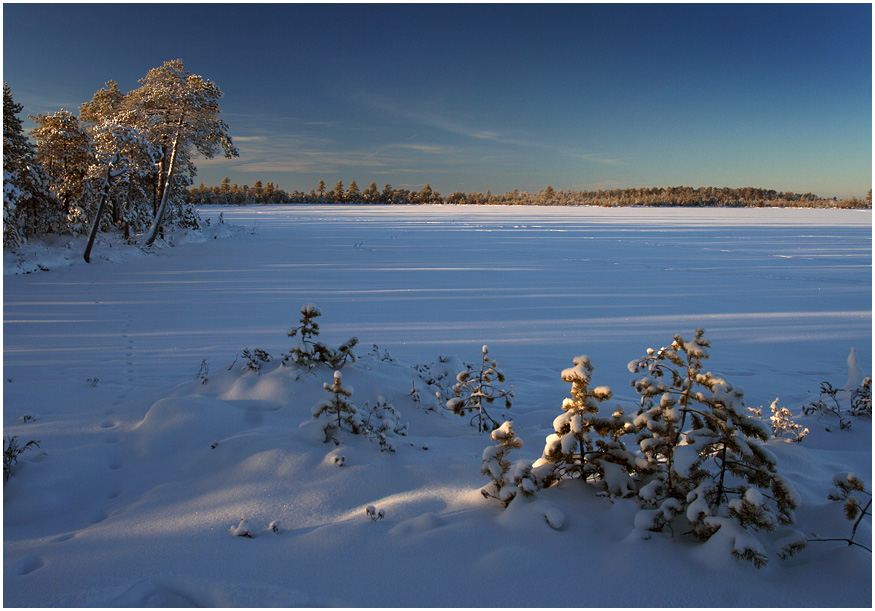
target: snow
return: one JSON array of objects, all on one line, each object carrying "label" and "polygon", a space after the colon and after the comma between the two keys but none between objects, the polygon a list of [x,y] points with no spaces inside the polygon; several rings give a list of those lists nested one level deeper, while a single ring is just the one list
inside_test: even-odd
[{"label": "snow", "polygon": [[[21,454],[4,489],[4,606],[37,606],[648,607],[653,606],[872,606],[871,553],[839,542],[813,544],[786,561],[776,551],[799,532],[824,537],[848,537],[852,525],[828,494],[835,474],[853,472],[871,491],[871,420],[857,416],[850,430],[838,430],[833,417],[802,416],[801,405],[817,394],[820,381],[845,382],[852,348],[854,374],[871,375],[871,211],[834,210],[347,206],[205,208],[210,228],[174,236],[150,254],[101,235],[89,266],[81,260],[86,238],[57,238],[4,255],[4,435],[41,443]],[[736,528],[701,544],[687,537],[641,531],[678,510],[669,503],[647,514],[633,499],[610,499],[582,481],[564,481],[530,499],[518,494],[507,508],[479,493],[489,479],[479,472],[491,437],[443,409],[457,374],[488,348],[516,393],[507,415],[524,445],[510,459],[536,461],[569,388],[560,376],[584,350],[613,399],[600,412],[609,415],[619,403],[631,414],[639,404],[627,363],[702,326],[710,343],[708,364],[736,388],[743,382],[745,406],[767,406],[777,397],[810,432],[801,443],[766,443],[801,504],[794,527],[778,529],[761,543]],[[322,311],[319,340],[334,349],[355,334],[358,359],[341,369],[355,406],[385,400],[408,425],[406,436],[391,437],[396,453],[381,452],[376,440],[342,431],[329,443],[309,408],[323,400],[334,373],[322,364],[308,371],[279,363],[304,303]],[[581,557],[598,558],[597,580],[565,579],[561,588],[525,587],[550,566],[574,566]],[[274,357],[258,371],[241,370],[244,347],[264,349]],[[763,552],[770,563],[760,571],[732,557],[732,549]],[[674,569],[630,588],[629,574],[665,566]],[[865,519],[855,537],[871,548],[871,519]]]}]

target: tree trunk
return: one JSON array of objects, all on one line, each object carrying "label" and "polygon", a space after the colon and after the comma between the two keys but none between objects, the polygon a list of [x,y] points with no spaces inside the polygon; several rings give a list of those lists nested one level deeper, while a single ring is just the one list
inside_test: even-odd
[{"label": "tree trunk", "polygon": [[180,124],[178,127],[173,143],[167,174],[164,180],[164,187],[160,204],[156,213],[152,226],[149,231],[145,245],[148,246],[153,244],[158,235],[166,208],[167,199],[169,191],[180,139],[182,119],[180,119]]},{"label": "tree trunk", "polygon": [[112,162],[107,164],[107,171],[103,186],[101,200],[96,213],[96,217],[91,228],[86,248],[84,254],[84,259],[86,263],[90,263],[90,255],[99,227],[102,215],[109,193],[112,177],[111,172]]}]

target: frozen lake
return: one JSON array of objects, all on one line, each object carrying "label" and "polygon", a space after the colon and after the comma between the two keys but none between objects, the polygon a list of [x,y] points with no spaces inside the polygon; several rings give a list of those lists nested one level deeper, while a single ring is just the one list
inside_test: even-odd
[{"label": "frozen lake", "polygon": [[[602,497],[580,479],[544,489],[536,500],[517,499],[505,510],[482,495],[481,456],[490,439],[440,409],[447,395],[429,412],[410,398],[411,382],[426,387],[413,364],[434,364],[440,354],[478,363],[484,343],[516,392],[509,416],[525,446],[514,459],[536,460],[569,389],[559,375],[581,353],[592,357],[596,385],[608,385],[630,413],[638,405],[626,363],[704,326],[712,343],[710,367],[746,390],[746,405],[767,407],[777,396],[796,416],[823,379],[842,386],[852,346],[864,375],[871,375],[871,211],[739,209],[319,206],[204,208],[212,229],[148,256],[133,248],[98,243],[91,266],[81,261],[82,238],[70,249],[32,250],[49,272],[13,275],[22,265],[8,252],[4,258],[4,434],[42,442],[23,456],[4,488],[4,603],[8,606],[364,606],[641,607],[654,606],[868,606],[871,602],[871,553],[839,543],[816,543],[789,561],[775,558],[780,532],[761,535],[771,563],[759,571],[732,558],[727,541],[716,535],[706,545],[634,529],[635,500]],[[302,372],[275,362],[292,344],[285,329],[297,325],[304,302],[322,309],[320,339],[331,347],[358,335],[360,361],[342,369],[359,405],[385,395],[410,423],[409,436],[391,438],[399,452],[387,456],[362,437],[349,435],[335,448],[310,415],[331,372]],[[871,487],[871,418],[859,417],[850,431],[826,431],[832,420],[806,416],[801,422],[812,431],[802,444],[767,442],[801,500],[796,527],[807,536],[847,536],[850,526],[826,495],[835,472],[854,471]],[[243,347],[266,349],[277,359],[258,374],[233,365]],[[555,566],[576,566],[582,556],[598,579],[564,579]],[[672,565],[646,587],[630,587],[630,575]],[[256,535],[250,540],[229,535],[243,517]],[[236,235],[209,239],[221,216]],[[375,524],[364,513],[369,504],[386,510],[386,519]],[[206,386],[194,379],[205,358],[211,371]],[[865,521],[856,537],[871,547],[871,522]],[[548,525],[545,510],[568,518],[564,526]],[[564,587],[536,587],[559,578]]]},{"label": "frozen lake", "polygon": [[246,346],[285,349],[284,330],[297,321],[300,304],[311,301],[323,309],[323,335],[334,343],[356,334],[364,346],[377,345],[409,363],[430,360],[438,354],[476,357],[484,343],[513,380],[541,374],[554,376],[578,354],[588,354],[615,392],[631,394],[625,364],[649,348],[667,345],[676,332],[688,337],[701,325],[712,342],[712,366],[744,387],[751,403],[798,399],[825,378],[842,384],[848,352],[854,346],[865,369],[871,366],[871,212],[838,210],[352,206],[272,206],[204,209],[203,217],[243,226],[249,231],[233,239],[183,245],[156,256],[6,279],[4,294],[4,362],[8,377],[24,375],[35,364],[55,365],[59,376],[111,378],[135,365],[139,371],[133,384],[153,388],[157,382],[190,379],[204,357],[219,365]]}]

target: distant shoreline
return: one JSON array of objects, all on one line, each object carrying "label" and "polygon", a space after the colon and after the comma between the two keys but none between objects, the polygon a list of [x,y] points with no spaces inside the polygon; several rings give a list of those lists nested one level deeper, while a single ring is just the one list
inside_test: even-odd
[{"label": "distant shoreline", "polygon": [[854,197],[847,199],[823,198],[811,193],[800,194],[759,188],[675,187],[636,188],[605,191],[556,191],[549,187],[535,194],[517,191],[508,191],[503,194],[455,192],[447,196],[442,196],[428,185],[417,191],[402,188],[394,190],[389,184],[380,192],[373,182],[363,191],[353,182],[345,189],[340,181],[329,191],[321,182],[318,190],[312,190],[307,193],[295,190],[289,193],[269,182],[264,185],[258,180],[253,187],[233,185],[227,179],[218,187],[200,187],[188,189],[188,202],[194,205],[308,204],[327,205],[349,204],[368,205],[494,205],[626,207],[737,208],[815,208],[872,209],[871,189],[864,200]]}]

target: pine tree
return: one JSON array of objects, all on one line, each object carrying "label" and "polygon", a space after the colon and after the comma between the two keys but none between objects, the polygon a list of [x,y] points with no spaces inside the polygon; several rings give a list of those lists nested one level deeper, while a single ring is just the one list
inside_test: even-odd
[{"label": "pine tree", "polygon": [[319,334],[319,324],[314,320],[323,314],[314,304],[304,304],[301,308],[301,324],[297,327],[290,327],[287,331],[287,335],[291,338],[298,337],[297,343],[290,349],[289,353],[283,355],[282,365],[294,364],[301,367],[312,368],[318,360],[317,341],[315,341]]},{"label": "pine tree", "polygon": [[283,355],[282,365],[288,365],[292,364],[309,370],[320,364],[326,364],[334,369],[341,369],[348,361],[353,362],[357,359],[353,349],[359,341],[355,336],[340,346],[337,350],[333,350],[317,340],[319,333],[319,325],[315,319],[322,315],[321,311],[315,306],[311,304],[304,304],[301,309],[300,325],[296,327],[291,327],[286,331],[289,337],[298,337],[297,343],[290,349],[289,353]]},{"label": "pine tree", "polygon": [[495,381],[501,383],[505,382],[505,375],[497,368],[497,363],[488,357],[488,347],[484,345],[482,349],[483,357],[479,371],[464,370],[457,375],[457,383],[453,386],[454,397],[446,402],[446,407],[456,414],[462,416],[469,413],[473,413],[471,424],[476,420],[478,431],[482,432],[496,428],[501,424],[486,412],[486,404],[491,404],[497,399],[503,398],[505,402],[505,407],[510,408],[512,403],[513,387],[507,390],[502,389],[495,385]]},{"label": "pine tree", "polygon": [[361,200],[361,193],[359,188],[355,181],[351,181],[346,193],[346,200],[351,203],[355,203]]},{"label": "pine tree", "polygon": [[386,184],[380,195],[380,202],[387,204],[394,203],[394,192],[390,184]]},{"label": "pine tree", "polygon": [[407,435],[408,424],[401,421],[401,416],[395,408],[381,397],[379,397],[372,408],[367,401],[363,410],[361,430],[366,438],[377,441],[381,452],[394,453],[395,449],[388,438],[395,435],[402,436]]},{"label": "pine tree", "polygon": [[330,440],[333,434],[337,431],[345,429],[355,434],[361,433],[363,424],[354,405],[348,399],[353,395],[353,388],[343,385],[340,371],[334,371],[333,384],[323,383],[323,388],[331,394],[331,398],[317,403],[312,410],[312,415],[316,420],[325,415],[325,421],[323,427],[326,437],[325,441]]},{"label": "pine tree", "polygon": [[[165,62],[162,66],[151,70],[139,81],[142,86],[128,94],[127,98],[137,120],[136,126],[163,150],[155,200],[156,210],[152,225],[146,239],[147,246],[156,239],[167,209],[169,195],[172,190],[180,191],[196,170],[191,162],[192,155],[196,152],[211,160],[220,150],[227,159],[240,155],[232,143],[227,124],[219,118],[220,110],[217,102],[223,94],[213,82],[185,71],[182,59]],[[182,182],[174,187],[175,176],[180,176]]]},{"label": "pine tree", "polygon": [[[97,91],[91,101],[79,106],[79,119],[91,138],[94,155],[88,178],[92,185],[93,192],[100,197],[100,203],[111,205],[111,221],[109,225],[124,229],[126,237],[130,238],[133,233],[144,231],[152,220],[152,189],[157,177],[158,167],[162,151],[135,127],[137,114],[131,109],[130,99],[120,91],[116,82],[108,80],[106,87]],[[99,220],[98,229],[109,229]]]},{"label": "pine tree", "polygon": [[33,115],[28,117],[38,125],[30,133],[36,144],[37,160],[46,170],[51,180],[50,187],[62,204],[59,216],[60,229],[75,234],[84,231],[87,220],[87,208],[94,198],[89,184],[86,180],[94,155],[91,138],[76,116],[64,109],[49,115]]},{"label": "pine tree", "polygon": [[600,416],[600,404],[612,397],[612,390],[606,386],[590,388],[593,369],[589,357],[580,355],[573,360],[574,367],[564,370],[561,375],[562,381],[572,384],[571,397],[564,400],[562,405],[563,413],[553,420],[554,433],[547,437],[542,458],[535,466],[552,463],[553,470],[544,483],[548,484],[558,479],[575,478],[597,482],[612,494],[627,496],[634,493],[634,485],[631,477],[636,468],[636,456],[626,448],[621,437],[632,429],[631,424],[619,408],[611,417]]},{"label": "pine tree", "polygon": [[502,425],[492,431],[491,436],[492,440],[498,442],[497,445],[489,446],[483,452],[481,473],[491,478],[492,482],[481,490],[481,494],[486,498],[494,498],[500,501],[504,507],[508,506],[518,493],[522,492],[525,496],[532,496],[540,489],[532,473],[532,466],[522,459],[513,465],[507,457],[512,450],[523,448],[523,441],[515,435],[512,421],[505,421]]},{"label": "pine tree", "polygon": [[23,110],[23,106],[14,102],[10,87],[4,82],[3,99],[3,162],[4,218],[3,241],[4,247],[17,247],[31,237],[43,235],[60,229],[59,209],[61,205],[49,188],[50,178],[45,170],[36,159],[36,152],[24,133],[21,120],[17,115]]},{"label": "pine tree", "polygon": [[704,331],[698,328],[694,339],[688,342],[678,335],[672,344],[657,351],[649,349],[646,357],[630,362],[630,372],[641,374],[632,382],[643,403],[634,420],[640,450],[647,462],[638,466],[639,496],[647,509],[636,518],[636,526],[650,530],[662,530],[677,516],[684,515],[694,536],[707,539],[725,527],[735,539],[733,554],[760,567],[767,561],[763,549],[750,531],[770,530],[793,522],[797,500],[789,485],[777,472],[775,457],[761,446],[769,439],[770,431],[762,421],[747,416],[742,391],[718,376],[702,369],[710,342],[704,338]]},{"label": "pine tree", "polygon": [[330,194],[330,196],[335,202],[340,203],[344,201],[344,193],[345,193],[342,181],[338,181],[333,189]]}]

